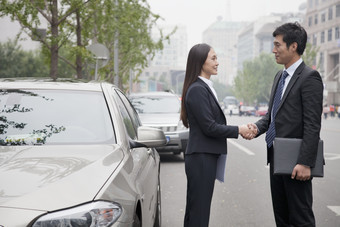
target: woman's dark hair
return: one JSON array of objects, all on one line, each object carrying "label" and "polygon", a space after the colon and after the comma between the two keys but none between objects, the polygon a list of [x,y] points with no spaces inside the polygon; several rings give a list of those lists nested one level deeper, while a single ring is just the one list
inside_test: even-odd
[{"label": "woman's dark hair", "polygon": [[297,43],[297,53],[301,56],[303,53],[305,49],[307,40],[307,34],[304,28],[297,22],[293,23],[286,23],[276,28],[276,29],[273,33],[273,37],[275,37],[278,35],[282,35],[283,39],[287,46],[288,49],[290,45],[295,42]]},{"label": "woman's dark hair", "polygon": [[183,88],[182,92],[181,109],[180,119],[182,120],[184,126],[188,128],[189,128],[189,124],[187,118],[187,114],[185,104],[186,94],[189,87],[192,83],[196,81],[201,72],[202,67],[206,60],[209,52],[211,48],[212,47],[207,44],[203,43],[201,44],[197,44],[190,49],[187,60],[186,70]]}]

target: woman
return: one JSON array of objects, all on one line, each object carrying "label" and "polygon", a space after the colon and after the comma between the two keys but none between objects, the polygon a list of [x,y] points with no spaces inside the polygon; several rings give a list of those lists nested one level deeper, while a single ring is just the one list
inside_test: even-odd
[{"label": "woman", "polygon": [[185,78],[183,88],[181,108],[181,119],[186,127],[190,129],[189,138],[185,158],[185,169],[187,177],[187,198],[186,211],[184,221],[184,227],[208,227],[209,223],[210,209],[216,175],[218,159],[222,153],[224,156],[227,152],[226,138],[238,138],[239,134],[245,135],[250,133],[246,125],[240,126],[227,126],[225,116],[219,105],[216,94],[213,88],[210,79],[211,75],[216,75],[218,66],[219,65],[215,51],[208,44],[197,44],[191,48],[188,55]]}]

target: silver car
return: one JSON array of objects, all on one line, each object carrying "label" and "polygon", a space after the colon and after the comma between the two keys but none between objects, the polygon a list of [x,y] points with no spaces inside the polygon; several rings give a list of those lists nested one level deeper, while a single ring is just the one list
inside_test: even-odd
[{"label": "silver car", "polygon": [[160,164],[158,152],[153,148],[167,143],[164,134],[161,130],[142,126],[135,110],[123,93],[110,83],[91,82],[87,83],[74,81],[54,82],[50,80],[19,80],[1,79],[0,85],[0,226],[8,227],[81,226],[87,227],[126,226],[161,226],[160,184],[159,177]]},{"label": "silver car", "polygon": [[168,142],[167,142],[166,146],[158,147],[157,150],[161,152],[166,151],[170,151],[176,154],[184,153],[186,149],[187,144],[189,135],[189,130],[185,128],[180,118],[180,111],[181,105],[180,100],[178,96],[172,93],[168,92],[163,92],[159,91],[159,92],[134,93],[129,96],[130,101],[135,108],[139,115],[143,125],[146,126],[158,128],[163,130]]}]

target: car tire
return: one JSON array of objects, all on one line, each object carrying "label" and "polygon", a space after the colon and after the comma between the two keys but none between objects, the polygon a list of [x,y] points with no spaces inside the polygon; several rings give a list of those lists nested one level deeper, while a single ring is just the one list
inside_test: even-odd
[{"label": "car tire", "polygon": [[161,219],[162,221],[161,216],[161,193],[160,178],[158,179],[157,196],[157,201],[156,214],[155,218],[154,227],[161,227]]}]

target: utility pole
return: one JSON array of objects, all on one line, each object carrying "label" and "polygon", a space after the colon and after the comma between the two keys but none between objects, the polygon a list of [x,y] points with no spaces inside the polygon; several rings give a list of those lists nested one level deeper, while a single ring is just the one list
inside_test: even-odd
[{"label": "utility pole", "polygon": [[[118,27],[115,33],[114,50],[114,73],[115,75],[114,79],[114,83],[118,88],[119,86],[119,67],[118,54],[119,56],[118,47],[118,35],[119,37],[118,31]],[[115,4],[118,9],[118,0],[115,0]],[[117,21],[117,18],[116,19]]]}]

